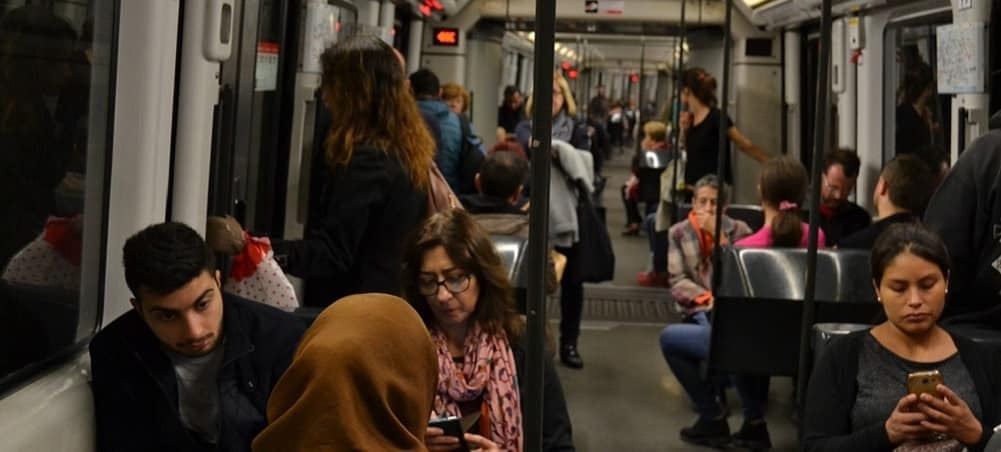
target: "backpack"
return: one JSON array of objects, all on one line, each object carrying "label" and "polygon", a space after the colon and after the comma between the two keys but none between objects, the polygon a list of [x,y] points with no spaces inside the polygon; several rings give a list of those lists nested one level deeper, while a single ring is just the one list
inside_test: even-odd
[{"label": "backpack", "polygon": [[458,170],[458,184],[457,191],[459,195],[470,194],[475,194],[477,191],[475,185],[475,178],[481,167],[485,159],[482,140],[473,133],[469,120],[465,115],[457,115],[460,122],[461,135],[462,135]]}]

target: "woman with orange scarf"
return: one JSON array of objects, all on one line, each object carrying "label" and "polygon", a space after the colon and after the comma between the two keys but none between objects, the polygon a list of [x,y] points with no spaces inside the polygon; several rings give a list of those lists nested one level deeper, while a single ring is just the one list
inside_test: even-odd
[{"label": "woman with orange scarf", "polygon": [[[437,356],[439,376],[432,417],[457,416],[467,419],[478,418],[465,440],[484,448],[496,446],[497,450],[519,452],[523,450],[522,396],[518,382],[525,368],[525,351],[522,345],[524,320],[515,310],[512,289],[504,266],[486,232],[465,211],[453,210],[436,215],[426,220],[405,252],[403,288],[405,296],[421,316],[430,332]],[[544,380],[543,451],[574,451],[571,427],[561,386],[551,360],[546,360]],[[425,440],[430,451],[454,450],[458,445],[458,438],[444,436],[440,429],[429,427]]]}]

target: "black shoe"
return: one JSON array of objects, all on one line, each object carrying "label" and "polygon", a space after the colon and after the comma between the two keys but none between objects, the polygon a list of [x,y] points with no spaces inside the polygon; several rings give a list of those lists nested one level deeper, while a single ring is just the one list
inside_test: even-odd
[{"label": "black shoe", "polygon": [[561,362],[568,367],[576,369],[581,369],[583,366],[583,361],[577,349],[576,345],[566,344],[561,346],[560,357]]},{"label": "black shoe", "polygon": [[754,450],[766,450],[771,448],[770,436],[765,422],[752,423],[745,421],[742,426],[739,432],[735,433],[732,437],[732,446]]},{"label": "black shoe", "polygon": [[725,418],[715,419],[705,419],[700,417],[693,426],[681,429],[680,434],[682,441],[694,444],[719,448],[726,447],[731,441],[730,430]]}]

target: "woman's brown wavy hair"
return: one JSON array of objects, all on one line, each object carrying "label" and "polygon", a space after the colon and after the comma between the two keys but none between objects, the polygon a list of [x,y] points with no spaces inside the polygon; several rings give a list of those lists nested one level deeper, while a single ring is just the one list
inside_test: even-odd
[{"label": "woman's brown wavy hair", "polygon": [[406,82],[405,71],[394,49],[377,37],[365,33],[347,39],[326,50],[321,56],[323,99],[332,116],[332,124],[325,143],[327,161],[331,168],[348,164],[358,146],[372,146],[397,158],[417,188],[426,189],[429,185],[429,172],[435,151],[435,144]]},{"label": "woman's brown wavy hair", "polygon": [[437,323],[426,296],[421,295],[418,289],[418,281],[424,257],[427,252],[442,246],[456,267],[474,275],[480,288],[480,295],[470,320],[478,322],[485,331],[492,334],[504,331],[510,342],[517,342],[522,336],[524,329],[524,321],[516,311],[513,288],[504,265],[486,231],[464,210],[455,209],[433,215],[423,223],[405,249],[402,287],[404,296],[420,315],[429,329]]}]

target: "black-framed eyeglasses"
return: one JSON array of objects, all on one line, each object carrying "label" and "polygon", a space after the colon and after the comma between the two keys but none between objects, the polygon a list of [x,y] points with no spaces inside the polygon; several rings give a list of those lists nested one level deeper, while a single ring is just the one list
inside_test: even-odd
[{"label": "black-framed eyeglasses", "polygon": [[434,279],[420,278],[418,281],[418,289],[421,295],[426,296],[432,296],[438,293],[439,287],[443,286],[453,295],[461,293],[467,290],[470,284],[470,274],[458,274],[447,277],[440,281]]}]

